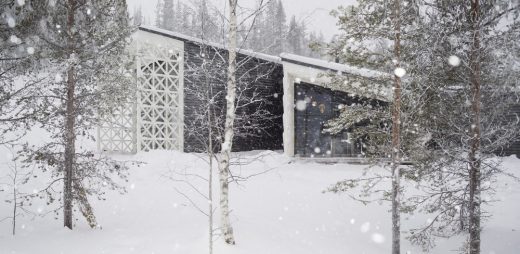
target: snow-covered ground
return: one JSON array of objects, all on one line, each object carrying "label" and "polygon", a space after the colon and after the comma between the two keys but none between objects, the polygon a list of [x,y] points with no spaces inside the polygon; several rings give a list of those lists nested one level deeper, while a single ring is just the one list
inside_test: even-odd
[{"label": "snow-covered ground", "polygon": [[[307,161],[292,161],[280,154],[272,152],[243,153],[244,158],[260,157],[247,165],[234,168],[242,176],[251,176],[248,180],[232,186],[230,196],[233,223],[237,246],[224,246],[221,239],[216,240],[214,253],[225,254],[284,254],[389,253],[390,245],[390,227],[389,204],[373,204],[366,206],[351,200],[345,195],[322,193],[328,186],[342,179],[358,177],[365,166],[345,164],[319,164]],[[195,209],[179,191],[191,198],[205,210],[209,204],[186,184],[168,178],[185,179],[182,172],[207,174],[207,165],[197,155],[175,152],[155,151],[126,158],[146,162],[144,166],[132,168],[126,194],[108,193],[106,201],[92,201],[101,229],[91,230],[80,217],[73,232],[62,228],[61,214],[56,221],[52,214],[34,218],[27,216],[19,218],[16,237],[10,236],[11,228],[9,219],[0,223],[0,253],[52,254],[57,253],[156,253],[207,253],[207,217]],[[486,222],[483,234],[483,254],[520,253],[520,185],[505,177],[501,180],[497,196],[501,201],[487,208],[495,215]],[[462,237],[440,241],[438,246],[432,253],[454,253],[460,245]],[[511,157],[505,159],[505,166],[512,172],[520,176],[520,160]],[[421,253],[420,249],[403,240],[403,253]],[[205,182],[195,177],[188,177],[191,183],[206,193]],[[0,218],[8,216],[11,210],[10,204],[2,203],[0,207]],[[404,227],[411,223],[424,220],[428,217],[417,216],[411,220],[402,222]],[[44,214],[46,207],[35,204],[31,209]],[[6,190],[0,196],[5,199]]]}]

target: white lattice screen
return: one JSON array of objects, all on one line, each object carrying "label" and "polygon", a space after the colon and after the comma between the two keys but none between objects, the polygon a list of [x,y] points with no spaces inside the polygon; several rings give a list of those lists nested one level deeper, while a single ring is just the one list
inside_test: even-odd
[{"label": "white lattice screen", "polygon": [[135,103],[128,103],[128,104],[115,110],[111,115],[104,118],[103,119],[99,128],[98,138],[101,151],[130,153],[135,153],[137,148],[136,145],[136,137],[135,132],[136,128],[135,123]]},{"label": "white lattice screen", "polygon": [[154,35],[139,32],[135,45],[136,53],[137,89],[136,93],[137,101],[130,102],[126,105],[114,111],[112,115],[104,118],[98,129],[98,147],[100,151],[128,153],[134,153],[141,150],[145,151],[158,149],[165,150],[183,150],[183,128],[184,124],[183,109],[183,42],[170,40],[164,37],[154,37]]},{"label": "white lattice screen", "polygon": [[139,50],[138,89],[139,89],[138,98],[138,137],[139,149],[144,151],[160,149],[167,150],[183,150],[183,83],[182,79],[183,67],[183,51],[177,49],[148,44],[142,44]]}]

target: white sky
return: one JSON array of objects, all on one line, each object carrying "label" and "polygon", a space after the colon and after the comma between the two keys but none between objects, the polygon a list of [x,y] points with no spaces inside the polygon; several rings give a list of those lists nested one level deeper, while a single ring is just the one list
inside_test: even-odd
[{"label": "white sky", "polygon": [[[305,21],[308,30],[313,30],[319,33],[321,30],[327,39],[330,39],[333,35],[338,33],[336,23],[336,19],[329,14],[331,10],[335,9],[341,5],[350,5],[356,3],[356,0],[282,0],[287,16],[289,22],[291,15],[296,15],[297,19]],[[127,0],[131,13],[134,8],[141,5],[143,10],[144,15],[153,18],[157,0]],[[228,0],[209,0],[220,9],[223,9]],[[249,6],[253,7],[258,0],[239,0],[239,5]],[[184,0],[185,2],[189,2],[191,0]]]}]

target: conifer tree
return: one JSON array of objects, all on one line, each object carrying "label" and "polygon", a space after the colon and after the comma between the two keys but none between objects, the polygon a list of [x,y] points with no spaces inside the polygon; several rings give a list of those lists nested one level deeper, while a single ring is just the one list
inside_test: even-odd
[{"label": "conifer tree", "polygon": [[219,33],[220,27],[217,22],[219,19],[210,11],[208,7],[207,0],[199,0],[195,9],[196,16],[195,14],[194,18],[196,21],[196,26],[194,29],[196,38],[206,37],[203,39],[215,42],[220,42],[222,39]]},{"label": "conifer tree", "polygon": [[[423,34],[414,41],[415,48],[419,48],[416,68],[423,93],[429,94],[421,104],[423,125],[431,137],[431,145],[434,149],[421,158],[417,158],[414,168],[418,174],[419,184],[425,193],[409,199],[406,206],[432,214],[433,220],[412,230],[411,241],[427,249],[435,246],[435,238],[439,236],[447,237],[459,234],[468,234],[468,242],[464,249],[470,253],[480,253],[480,245],[481,217],[486,213],[482,208],[489,200],[481,197],[492,195],[497,175],[504,173],[499,159],[494,156],[518,138],[519,128],[517,116],[518,112],[512,110],[518,102],[518,68],[516,64],[520,59],[518,38],[520,38],[518,23],[519,5],[514,1],[491,1],[487,2],[471,1],[445,1],[439,0],[431,3],[429,11],[425,13]],[[428,41],[431,47],[419,47]]]},{"label": "conifer tree", "polygon": [[277,55],[283,52],[284,52],[284,44],[287,32],[286,23],[286,15],[282,1],[278,0],[280,1],[273,1],[273,3],[276,7],[275,12],[273,32],[273,39],[272,37],[274,44],[273,53]]},{"label": "conifer tree", "polygon": [[[44,129],[48,131],[52,139],[41,147],[27,146],[24,153],[26,162],[33,162],[44,171],[51,171],[53,177],[48,188],[44,189],[42,195],[46,194],[50,203],[59,200],[63,207],[64,225],[71,230],[73,226],[73,213],[75,205],[92,228],[97,225],[93,210],[88,200],[89,196],[102,197],[104,188],[118,189],[122,190],[112,178],[116,176],[124,178],[127,167],[124,162],[119,162],[92,151],[83,145],[88,140],[93,140],[93,130],[102,118],[127,100],[134,91],[129,70],[131,60],[127,54],[126,47],[133,29],[130,25],[130,20],[127,14],[127,6],[125,0],[106,0],[86,1],[68,0],[63,2],[49,1],[39,1],[46,17],[40,23],[39,36],[42,40],[41,49],[48,65],[47,70],[52,72],[53,79],[41,90],[46,109],[47,119],[41,123]],[[51,186],[63,183],[62,197],[55,197]]]},{"label": "conifer tree", "polygon": [[293,15],[289,24],[287,40],[290,48],[291,53],[298,54],[296,55],[301,55],[303,54],[303,50],[302,48],[304,33],[301,28],[294,15]]},{"label": "conifer tree", "polygon": [[154,21],[155,27],[162,28],[163,28],[163,16],[164,0],[158,0],[155,9],[155,23]]},{"label": "conifer tree", "polygon": [[144,24],[144,18],[142,12],[142,7],[140,6],[136,8],[134,8],[133,16],[132,14],[133,24],[136,26],[140,26],[138,25]]},{"label": "conifer tree", "polygon": [[161,24],[160,28],[167,29],[165,30],[175,31],[177,26],[176,21],[174,4],[173,0],[164,0],[161,11]]},{"label": "conifer tree", "polygon": [[[389,166],[390,174],[389,179],[391,186],[391,190],[383,190],[384,194],[381,198],[390,202],[392,209],[392,254],[399,254],[401,237],[400,218],[402,208],[401,195],[402,189],[400,183],[402,175],[401,168],[402,160],[413,153],[421,151],[416,145],[418,131],[411,132],[410,135],[404,135],[401,129],[414,123],[415,119],[413,112],[408,110],[413,107],[412,97],[404,97],[402,93],[403,89],[414,89],[410,86],[405,88],[401,80],[406,73],[408,57],[412,57],[406,43],[414,36],[414,25],[418,18],[417,6],[414,1],[405,1],[397,0],[391,1],[367,0],[359,2],[359,6],[342,7],[334,14],[339,17],[343,33],[338,41],[330,44],[329,54],[333,56],[342,63],[363,67],[393,74],[375,78],[364,78],[334,74],[332,88],[349,92],[351,95],[369,99],[359,105],[348,105],[342,109],[339,117],[326,123],[326,131],[335,134],[345,131],[352,132],[353,139],[359,141],[365,149],[365,155],[373,159],[372,163]],[[385,177],[343,180],[329,189],[334,192],[348,191],[358,185],[369,186]],[[359,198],[363,200],[369,193],[362,193]],[[369,192],[373,188],[364,187],[364,192]],[[379,100],[389,101],[384,104]],[[389,165],[385,158],[390,158]],[[408,31],[404,35],[401,31]]]},{"label": "conifer tree", "polygon": [[[413,229],[408,237],[414,244],[418,244],[427,249],[433,247],[436,236],[451,236],[462,233],[469,233],[467,249],[472,253],[478,253],[480,227],[481,205],[487,201],[481,199],[482,191],[492,191],[493,186],[480,186],[481,182],[490,183],[501,170],[499,162],[493,159],[495,152],[506,146],[518,136],[518,122],[510,110],[518,97],[516,71],[513,63],[518,61],[518,30],[513,13],[518,13],[518,5],[510,1],[494,1],[479,5],[479,11],[475,12],[476,2],[439,0],[431,3],[402,1],[401,30],[401,70],[394,69],[396,75],[407,73],[402,84],[401,119],[401,158],[414,162],[412,166],[400,169],[400,175],[415,182],[424,193],[415,195],[399,205],[402,212],[420,211],[433,214],[434,219],[427,224]],[[348,32],[331,46],[330,53],[345,63],[391,72],[393,63],[400,62],[389,54],[392,44],[385,42],[383,38],[392,39],[387,32],[392,31],[391,24],[384,24],[388,17],[386,1],[361,1],[358,7],[340,9],[342,23]],[[362,140],[367,154],[376,154],[376,158],[384,157],[395,151],[390,148],[391,118],[388,110],[395,107],[372,107],[365,105],[348,107],[343,110],[339,118],[328,123],[329,130],[333,133],[352,128],[353,133]],[[335,81],[332,87],[339,89],[347,87],[349,91],[373,98],[389,94],[382,89],[374,89],[374,81],[365,81],[352,77],[334,77]],[[355,180],[346,180],[332,187],[332,191],[347,191],[360,183]],[[499,29],[498,23],[509,24]],[[475,13],[480,19],[475,24]],[[421,8],[428,11],[419,12]]]},{"label": "conifer tree", "polygon": [[39,56],[41,52],[38,45],[39,39],[36,32],[38,28],[39,22],[43,14],[40,8],[42,4],[37,1],[23,1],[7,0],[0,3],[0,47],[0,124],[0,144],[9,143],[19,139],[31,126],[34,121],[43,117],[41,104],[37,98],[44,78],[38,77],[31,71],[41,67],[38,61]]}]

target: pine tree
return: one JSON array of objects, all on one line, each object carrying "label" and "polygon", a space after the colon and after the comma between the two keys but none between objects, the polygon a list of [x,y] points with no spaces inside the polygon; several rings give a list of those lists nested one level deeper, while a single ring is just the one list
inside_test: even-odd
[{"label": "pine tree", "polygon": [[164,0],[161,11],[161,24],[160,28],[162,28],[170,31],[174,31],[177,26],[175,18],[175,11],[174,4],[173,0]]},{"label": "pine tree", "polygon": [[219,42],[219,27],[216,22],[217,18],[209,11],[208,6],[206,0],[200,0],[196,8],[195,7],[196,14],[194,18],[196,22],[194,27],[195,35],[198,39],[204,37],[203,39],[214,42]]},{"label": "pine tree", "polygon": [[401,186],[400,182],[401,176],[400,172],[401,158],[401,110],[402,90],[401,78],[403,75],[399,72],[400,68],[401,54],[401,0],[394,0],[393,5],[392,21],[394,29],[394,50],[393,54],[395,63],[396,70],[394,72],[394,83],[393,87],[394,95],[392,103],[392,145],[391,159],[392,183],[392,254],[400,254],[400,241],[401,239],[400,228],[401,218],[400,220],[401,196]]},{"label": "pine tree", "polygon": [[43,117],[41,109],[41,101],[37,100],[42,82],[42,78],[35,75],[31,71],[42,67],[38,61],[41,52],[38,46],[38,40],[37,33],[39,22],[43,15],[40,1],[20,1],[10,0],[0,2],[0,11],[2,9],[0,25],[0,123],[0,144],[10,143],[19,139],[31,128],[32,122]]},{"label": "pine tree", "polygon": [[58,199],[63,203],[64,226],[72,230],[74,205],[82,213],[91,227],[98,226],[93,210],[88,200],[89,196],[102,196],[104,188],[121,189],[111,178],[116,175],[125,178],[127,166],[123,162],[119,162],[93,152],[79,145],[77,141],[81,138],[93,140],[92,130],[96,127],[102,117],[108,114],[131,97],[133,89],[129,71],[130,59],[125,51],[130,36],[133,31],[127,12],[127,6],[125,0],[106,0],[86,1],[68,0],[62,4],[58,4],[54,1],[40,1],[44,5],[45,17],[40,24],[41,48],[44,52],[48,63],[47,70],[52,71],[54,79],[44,87],[42,91],[48,120],[41,123],[53,140],[40,147],[26,146],[25,153],[25,162],[35,162],[44,171],[51,170],[54,178],[42,194],[47,194],[49,202],[55,201],[54,192],[49,191],[53,184],[63,182],[63,197]]},{"label": "pine tree", "polygon": [[[405,89],[401,79],[405,74],[408,61],[414,58],[413,53],[407,46],[415,34],[415,24],[419,19],[416,2],[396,0],[391,2],[376,0],[359,1],[358,6],[342,7],[334,14],[339,18],[343,33],[338,41],[329,44],[329,54],[342,63],[373,69],[394,74],[370,78],[366,78],[334,74],[332,88],[349,92],[353,96],[368,98],[360,105],[348,105],[342,109],[339,117],[326,123],[326,130],[334,135],[343,131],[352,132],[354,139],[362,143],[365,155],[372,159],[372,163],[389,167],[391,176],[358,179],[342,181],[329,189],[334,192],[342,192],[360,186],[370,186],[384,178],[389,178],[392,184],[390,190],[386,190],[381,199],[390,201],[392,209],[392,254],[400,254],[400,217],[402,210],[400,178],[406,173],[401,172],[401,160],[412,157],[424,149],[421,145],[417,146],[420,130],[415,130],[407,133],[402,131],[403,127],[413,126],[416,116],[412,110],[416,98],[412,96],[403,96],[402,90],[407,89],[414,93],[413,86],[408,85]],[[359,198],[364,200],[372,188],[365,188]],[[390,158],[390,165],[387,164],[385,158]],[[384,99],[390,103],[377,102]],[[389,92],[390,83],[393,92]]]},{"label": "pine tree", "polygon": [[[447,237],[463,233],[469,234],[466,250],[470,253],[480,253],[480,241],[481,217],[484,212],[480,207],[487,202],[482,196],[492,194],[494,187],[489,184],[495,181],[497,174],[504,173],[499,161],[495,157],[495,153],[506,147],[519,136],[518,120],[510,110],[518,102],[518,71],[514,63],[519,61],[519,28],[515,23],[518,18],[519,7],[516,1],[492,1],[483,3],[478,1],[439,1],[432,2],[430,11],[425,15],[440,17],[435,20],[425,19],[424,31],[414,44],[420,49],[417,67],[422,91],[429,94],[422,107],[423,124],[431,136],[432,146],[436,148],[414,165],[421,179],[420,184],[427,194],[419,195],[409,200],[407,206],[417,207],[421,210],[433,214],[434,220],[413,230],[410,239],[426,249],[433,247],[437,236]],[[431,47],[420,47],[429,41]]]},{"label": "pine tree", "polygon": [[[391,72],[393,67],[395,75],[408,73],[402,87],[400,127],[401,131],[399,156],[415,163],[410,167],[401,169],[399,175],[415,182],[424,193],[415,195],[399,205],[402,212],[420,211],[433,214],[434,219],[430,223],[412,230],[409,239],[427,249],[433,247],[435,235],[447,237],[462,233],[469,233],[468,250],[476,254],[479,248],[480,220],[481,192],[493,188],[480,186],[480,182],[492,182],[497,173],[502,172],[498,162],[492,159],[494,153],[518,137],[518,123],[515,117],[510,118],[511,107],[518,98],[516,71],[513,63],[518,61],[518,53],[508,54],[518,48],[518,28],[514,23],[498,30],[498,24],[518,17],[510,14],[518,11],[518,6],[509,2],[482,4],[478,11],[480,19],[475,28],[474,11],[476,2],[439,0],[428,4],[428,8],[416,2],[402,1],[401,30],[401,62],[392,55],[391,47],[397,45],[379,40],[394,41],[390,33],[393,29],[385,1],[363,1],[356,7],[340,9],[342,23],[346,31],[341,39],[332,44],[329,52],[341,61],[355,65]],[[388,128],[392,120],[389,110],[397,107],[374,107],[365,106],[348,107],[342,111],[339,118],[328,123],[329,130],[333,133],[352,128],[355,135],[361,139],[366,147],[365,152],[380,158],[396,152],[392,147],[391,133],[396,127]],[[374,80],[370,83],[356,78],[335,76],[331,87],[343,89],[372,98],[389,94],[383,89],[374,88]],[[345,191],[360,184],[356,180],[346,180],[332,187],[332,191]],[[420,8],[427,8],[427,12],[419,13]],[[394,63],[401,63],[400,70],[395,67]],[[364,179],[371,185],[375,181]]]},{"label": "pine tree", "polygon": [[273,31],[273,39],[272,37],[274,44],[273,52],[276,56],[284,51],[284,43],[287,32],[286,23],[286,15],[282,1],[278,1],[273,3],[277,5],[276,6]]},{"label": "pine tree", "polygon": [[290,52],[298,55],[302,55],[303,53],[302,45],[303,43],[303,33],[299,24],[296,20],[296,17],[293,15],[290,22],[289,27],[287,39],[290,48]]},{"label": "pine tree", "polygon": [[144,18],[142,12],[142,7],[140,6],[136,8],[135,7],[132,17],[133,23],[136,27],[137,26],[144,24]]},{"label": "pine tree", "polygon": [[253,21],[250,34],[247,42],[248,44],[248,48],[253,50],[256,51],[260,51],[265,48],[262,39],[263,25],[265,21],[265,13],[263,12],[258,13],[258,14]]},{"label": "pine tree", "polygon": [[190,17],[189,8],[183,3],[179,2],[178,6],[177,4],[177,9],[178,9],[180,13],[181,21],[179,24],[179,32],[189,35],[192,35],[192,32],[190,30],[190,18],[192,19],[194,18]]},{"label": "pine tree", "polygon": [[165,4],[163,1],[165,0],[158,0],[155,9],[155,27],[162,28],[163,28],[163,9]]}]

